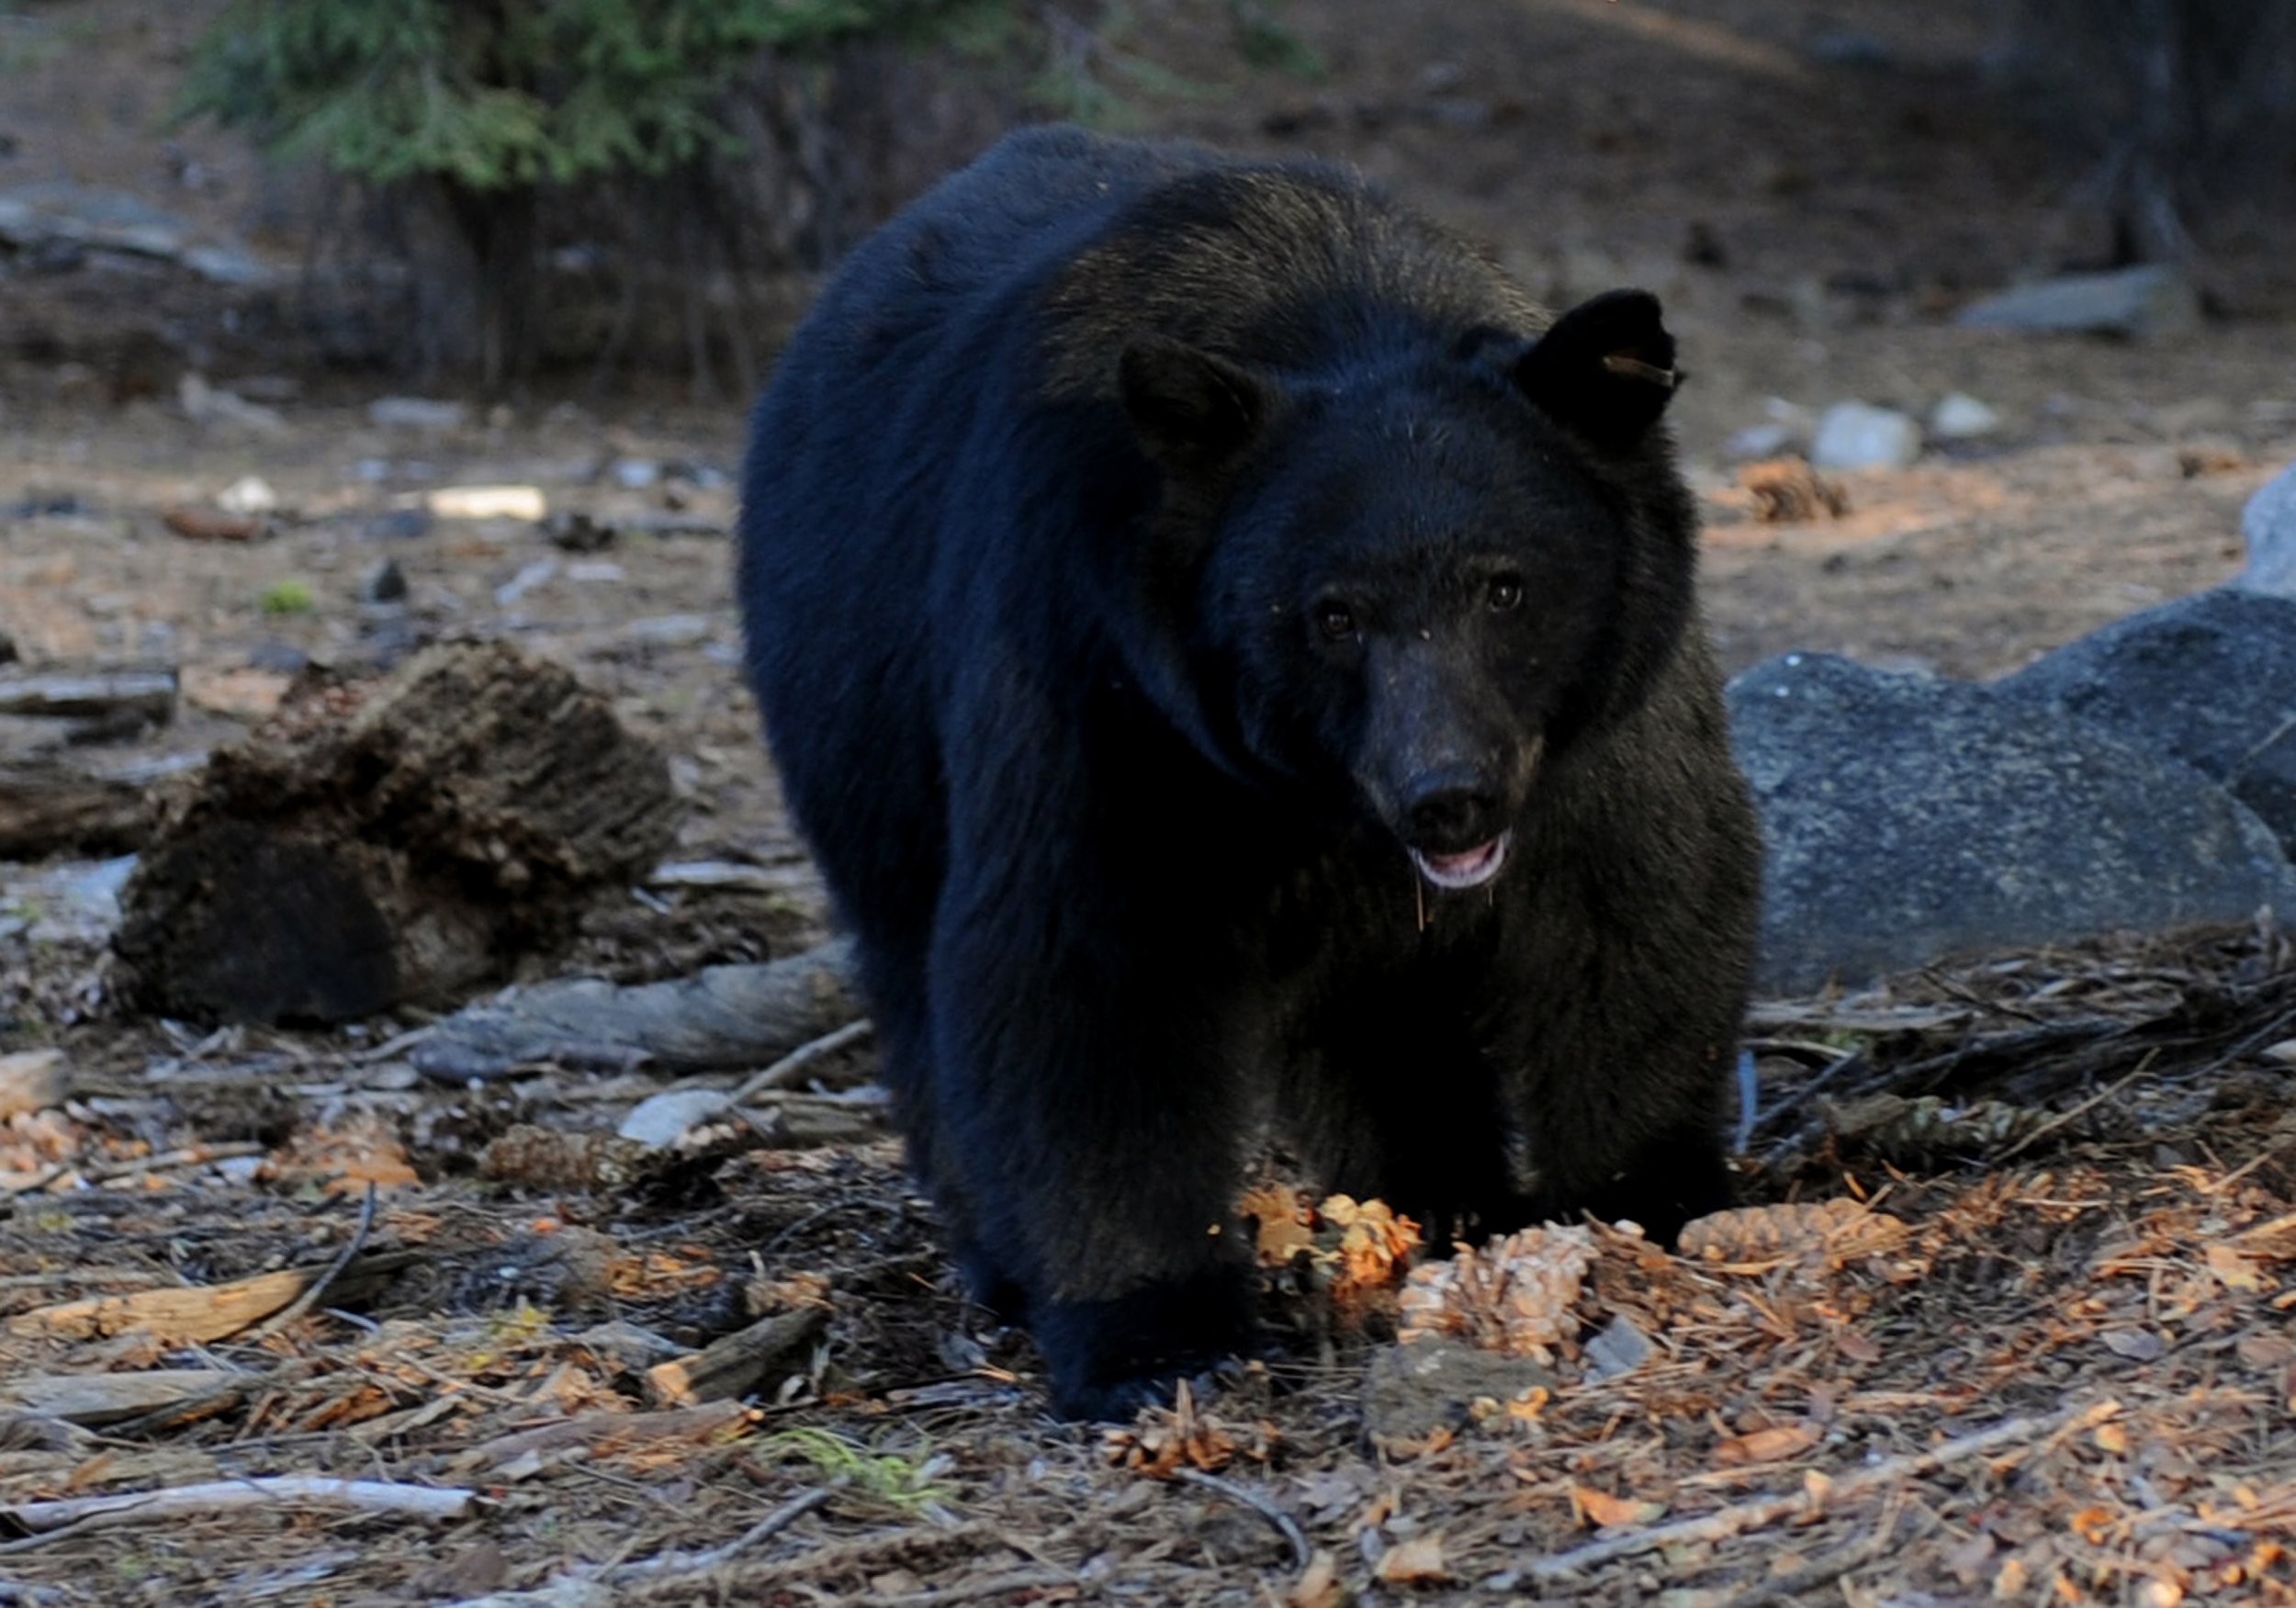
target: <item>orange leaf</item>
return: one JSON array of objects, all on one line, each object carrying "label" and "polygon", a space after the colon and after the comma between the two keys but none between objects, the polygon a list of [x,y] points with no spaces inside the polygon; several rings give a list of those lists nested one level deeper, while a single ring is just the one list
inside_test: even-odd
[{"label": "orange leaf", "polygon": [[2263,1293],[2269,1288],[2258,1273],[2252,1260],[2241,1252],[2227,1244],[2216,1244],[2207,1247],[2206,1261],[2211,1273],[2229,1289],[2245,1293]]},{"label": "orange leaf", "polygon": [[1340,1584],[1335,1560],[1330,1551],[1317,1550],[1307,1567],[1283,1598],[1285,1608],[1339,1608],[1349,1600],[1349,1595]]},{"label": "orange leaf", "polygon": [[1437,1583],[1449,1578],[1444,1559],[1440,1536],[1429,1535],[1406,1540],[1388,1548],[1375,1567],[1375,1577],[1384,1583],[1401,1585]]},{"label": "orange leaf", "polygon": [[1802,1424],[1778,1425],[1724,1440],[1716,1448],[1716,1462],[1728,1466],[1771,1462],[1796,1456],[1815,1445],[1818,1437],[1816,1430]]},{"label": "orange leaf", "polygon": [[1269,1185],[1246,1192],[1239,1203],[1239,1214],[1256,1222],[1255,1248],[1257,1261],[1261,1266],[1277,1267],[1289,1265],[1298,1253],[1313,1251],[1316,1240],[1297,1191],[1279,1185]]},{"label": "orange leaf", "polygon": [[1666,1512],[1664,1503],[1636,1501],[1614,1496],[1593,1488],[1573,1486],[1570,1493],[1573,1505],[1583,1522],[1600,1529],[1650,1523]]}]

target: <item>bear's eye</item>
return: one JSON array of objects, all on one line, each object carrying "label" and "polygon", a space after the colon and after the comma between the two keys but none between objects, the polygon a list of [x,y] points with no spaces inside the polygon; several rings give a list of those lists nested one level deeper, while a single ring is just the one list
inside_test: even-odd
[{"label": "bear's eye", "polygon": [[1356,635],[1357,628],[1354,611],[1344,602],[1335,599],[1324,601],[1316,606],[1315,620],[1317,630],[1325,639],[1336,642],[1350,639]]},{"label": "bear's eye", "polygon": [[1524,583],[1518,576],[1503,575],[1492,579],[1489,583],[1486,595],[1487,605],[1494,612],[1509,612],[1519,606],[1524,598]]}]

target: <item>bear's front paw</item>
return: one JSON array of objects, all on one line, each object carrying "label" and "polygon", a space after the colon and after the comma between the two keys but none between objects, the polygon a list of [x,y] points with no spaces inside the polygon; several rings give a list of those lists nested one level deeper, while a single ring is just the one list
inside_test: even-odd
[{"label": "bear's front paw", "polygon": [[1248,1348],[1252,1335],[1244,1281],[1223,1272],[1154,1285],[1111,1300],[1047,1303],[1035,1317],[1033,1333],[1050,1367],[1053,1411],[1065,1419],[1128,1422],[1143,1406],[1167,1404],[1183,1378],[1199,1389],[1210,1389],[1214,1370]]}]

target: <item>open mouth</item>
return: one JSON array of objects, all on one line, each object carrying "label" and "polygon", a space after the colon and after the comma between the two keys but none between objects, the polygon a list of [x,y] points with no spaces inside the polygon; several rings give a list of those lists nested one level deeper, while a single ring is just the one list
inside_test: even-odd
[{"label": "open mouth", "polygon": [[1412,859],[1424,878],[1437,888],[1456,891],[1480,886],[1496,874],[1505,858],[1511,834],[1504,834],[1473,849],[1452,854],[1434,854],[1414,848],[1410,850]]}]

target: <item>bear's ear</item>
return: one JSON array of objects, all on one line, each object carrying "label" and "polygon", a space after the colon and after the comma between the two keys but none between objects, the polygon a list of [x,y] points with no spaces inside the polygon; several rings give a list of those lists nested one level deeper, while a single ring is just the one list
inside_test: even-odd
[{"label": "bear's ear", "polygon": [[1176,473],[1210,471],[1236,456],[1257,436],[1275,405],[1273,385],[1233,363],[1165,336],[1146,336],[1133,342],[1121,353],[1119,385],[1124,408],[1150,458]]},{"label": "bear's ear", "polygon": [[1514,364],[1513,377],[1523,394],[1551,417],[1601,447],[1626,448],[1639,441],[1660,419],[1682,378],[1674,366],[1675,343],[1662,324],[1659,299],[1644,290],[1618,290],[1602,294],[1564,313]]}]

